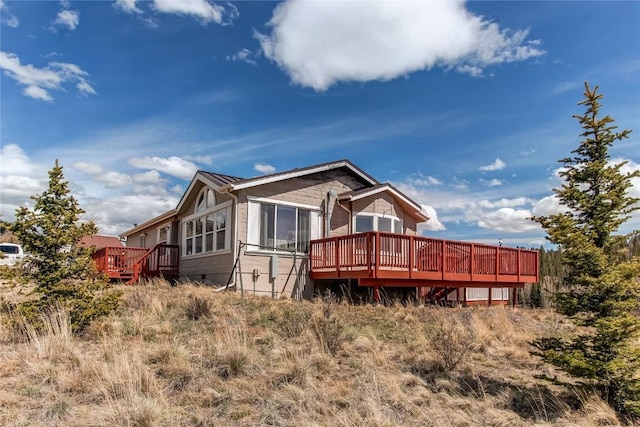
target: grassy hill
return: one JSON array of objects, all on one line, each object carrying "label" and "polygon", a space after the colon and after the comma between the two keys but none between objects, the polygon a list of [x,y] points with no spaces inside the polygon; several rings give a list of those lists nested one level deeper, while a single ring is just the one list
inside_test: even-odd
[{"label": "grassy hill", "polygon": [[[569,384],[570,380],[530,355],[528,342],[542,334],[561,333],[571,327],[562,318],[547,310],[488,308],[443,309],[424,307],[349,306],[327,298],[308,303],[247,296],[184,283],[174,288],[157,280],[144,286],[122,287],[123,301],[118,313],[94,322],[83,336],[72,336],[65,312],[52,313],[47,319],[47,333],[37,334],[27,325],[18,330],[3,323],[0,328],[0,425],[87,426],[97,425],[140,426],[254,426],[259,425],[304,426],[441,426],[618,425],[615,413],[598,397]],[[9,300],[25,298],[25,290],[0,284],[0,295]]]}]

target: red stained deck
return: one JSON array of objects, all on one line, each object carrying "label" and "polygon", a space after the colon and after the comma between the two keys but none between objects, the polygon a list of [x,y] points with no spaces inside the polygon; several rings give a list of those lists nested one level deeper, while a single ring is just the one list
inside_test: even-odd
[{"label": "red stained deck", "polygon": [[152,248],[118,247],[106,247],[96,251],[91,255],[97,267],[98,271],[104,273],[109,279],[118,280],[125,280],[129,283],[135,283],[138,279],[161,276],[166,277],[177,277],[179,269],[179,247],[175,245],[160,244]]},{"label": "red stained deck", "polygon": [[537,282],[539,273],[538,251],[486,245],[482,244],[379,232],[368,232],[311,241],[310,258],[311,262],[310,279],[334,279],[347,278],[358,279],[361,286],[435,286],[458,287],[520,287],[527,283]]}]

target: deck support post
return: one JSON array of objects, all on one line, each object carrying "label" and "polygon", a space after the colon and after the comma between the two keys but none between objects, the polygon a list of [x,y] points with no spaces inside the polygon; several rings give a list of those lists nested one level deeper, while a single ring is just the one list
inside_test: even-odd
[{"label": "deck support post", "polygon": [[374,302],[378,303],[380,302],[380,298],[379,287],[377,286],[375,286],[373,290],[373,294]]},{"label": "deck support post", "polygon": [[489,307],[492,306],[492,297],[493,291],[492,293],[493,288],[489,287],[491,288],[488,288],[488,297],[487,304]]},{"label": "deck support post", "polygon": [[518,288],[514,287],[512,289],[513,294],[512,297],[512,302],[513,308],[516,308],[517,302],[517,289]]}]

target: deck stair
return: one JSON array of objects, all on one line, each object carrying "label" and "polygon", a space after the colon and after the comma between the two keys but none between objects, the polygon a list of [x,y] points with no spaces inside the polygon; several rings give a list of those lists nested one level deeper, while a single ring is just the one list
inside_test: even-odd
[{"label": "deck stair", "polygon": [[171,279],[178,276],[179,260],[179,245],[169,245],[162,243],[152,248],[118,247],[105,247],[93,253],[92,257],[99,272],[103,273],[111,280],[119,280],[124,281],[128,284],[134,284],[143,278],[164,277]]}]

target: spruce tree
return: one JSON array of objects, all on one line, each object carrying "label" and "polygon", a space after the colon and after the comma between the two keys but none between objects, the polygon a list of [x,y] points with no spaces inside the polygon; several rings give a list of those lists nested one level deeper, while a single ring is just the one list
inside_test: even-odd
[{"label": "spruce tree", "polygon": [[611,116],[599,117],[602,95],[598,93],[598,86],[592,89],[585,83],[584,100],[578,104],[587,107],[584,115],[575,115],[582,128],[582,141],[571,157],[564,158],[559,161],[563,166],[559,174],[565,183],[554,191],[565,211],[554,215],[532,218],[545,229],[551,242],[558,245],[565,265],[564,290],[556,295],[556,307],[558,311],[571,317],[578,327],[572,337],[547,337],[534,343],[543,359],[578,377],[587,378],[602,392],[604,398],[618,411],[640,417],[640,350],[637,345],[640,338],[640,322],[638,315],[640,308],[640,260],[634,259],[621,261],[615,250],[624,237],[615,235],[619,228],[638,207],[638,199],[628,196],[632,178],[640,175],[639,171],[624,174],[621,170],[625,163],[612,164],[609,151],[614,142],[628,138],[630,130],[618,131]]},{"label": "spruce tree", "polygon": [[55,166],[49,171],[49,186],[43,193],[32,197],[35,203],[33,210],[21,206],[16,212],[16,218],[9,230],[19,239],[27,254],[26,263],[28,267],[25,271],[26,278],[36,285],[35,291],[40,294],[41,298],[23,303],[16,307],[26,318],[37,325],[40,313],[63,306],[69,310],[73,330],[78,331],[87,326],[92,319],[109,313],[117,307],[120,294],[108,289],[107,284],[98,280],[86,281],[96,270],[90,255],[91,248],[80,247],[79,242],[84,236],[97,234],[97,226],[92,222],[81,222],[80,217],[84,213],[77,201],[70,193],[68,183],[64,178],[62,168],[56,160]]},{"label": "spruce tree", "polygon": [[38,292],[50,291],[62,282],[72,279],[85,279],[92,271],[93,263],[90,256],[90,249],[77,245],[84,236],[97,234],[97,227],[93,222],[80,223],[80,216],[85,212],[80,207],[76,199],[71,195],[61,167],[56,159],[56,164],[49,172],[49,186],[42,194],[30,197],[35,202],[33,210],[23,206],[17,210],[15,220],[10,227],[11,232],[19,239],[25,251],[28,255],[27,260],[30,265],[29,274],[36,283]]}]

